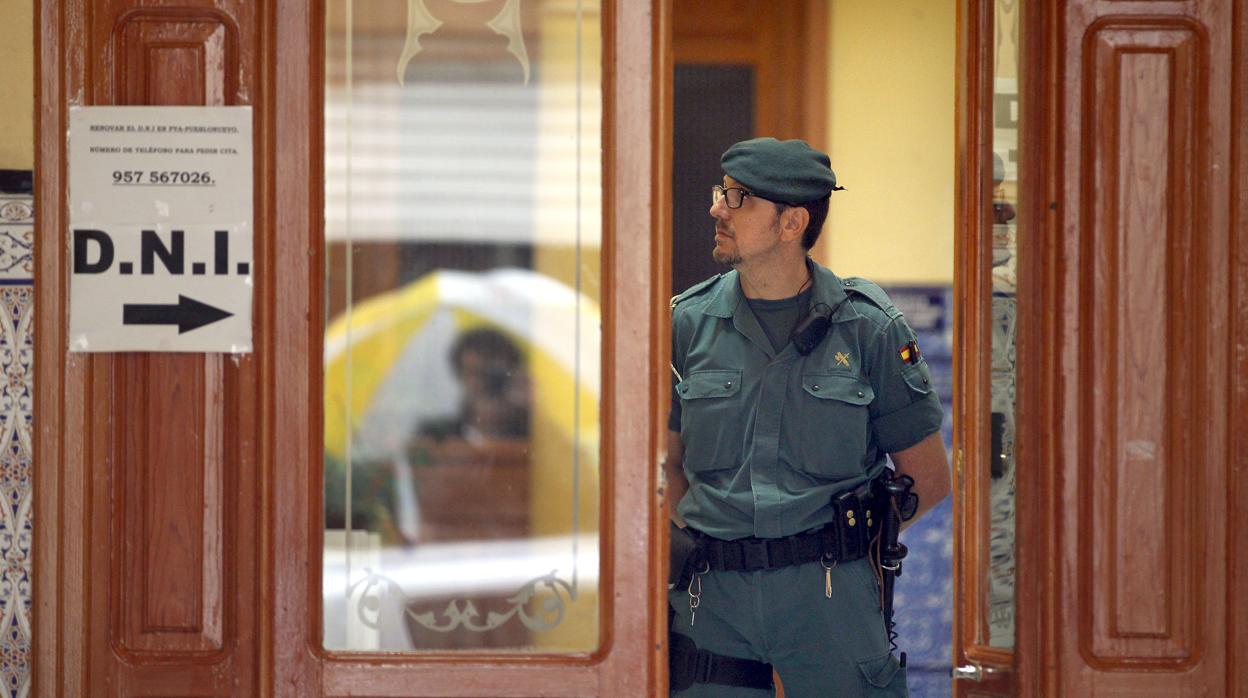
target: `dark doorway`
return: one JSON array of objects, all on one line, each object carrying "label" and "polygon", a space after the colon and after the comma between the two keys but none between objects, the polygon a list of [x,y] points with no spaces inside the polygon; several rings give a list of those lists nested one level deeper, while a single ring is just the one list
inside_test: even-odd
[{"label": "dark doorway", "polygon": [[763,4],[735,0],[717,5],[712,14],[700,3],[673,3],[672,11],[673,94],[672,115],[672,295],[727,268],[712,261],[713,223],[709,215],[711,186],[723,180],[718,158],[734,142],[757,136],[806,139],[817,147],[825,147],[826,64],[818,58],[826,52],[827,5],[813,0]]},{"label": "dark doorway", "polygon": [[719,157],[731,144],[751,137],[754,132],[754,69],[749,66],[723,65],[679,65],[675,66],[673,89],[673,217],[672,294],[679,293],[693,284],[727,269],[710,258],[714,242],[712,218],[708,214],[711,186],[722,182]]}]

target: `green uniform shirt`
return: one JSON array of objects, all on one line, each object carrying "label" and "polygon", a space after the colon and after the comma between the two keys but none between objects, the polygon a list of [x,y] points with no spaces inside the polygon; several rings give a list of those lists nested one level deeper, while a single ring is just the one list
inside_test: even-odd
[{"label": "green uniform shirt", "polygon": [[678,375],[671,426],[680,430],[689,489],[677,510],[693,528],[720,539],[784,537],[822,526],[832,519],[831,496],[877,475],[885,465],[885,454],[911,447],[940,428],[942,414],[926,362],[915,351],[903,352],[915,335],[878,285],[859,279],[842,280],[818,264],[809,261],[813,276],[812,306],[822,302],[832,310],[829,333],[808,357],[801,357],[791,342],[775,352],[741,291],[736,270],[696,285],[673,300],[673,367]]}]

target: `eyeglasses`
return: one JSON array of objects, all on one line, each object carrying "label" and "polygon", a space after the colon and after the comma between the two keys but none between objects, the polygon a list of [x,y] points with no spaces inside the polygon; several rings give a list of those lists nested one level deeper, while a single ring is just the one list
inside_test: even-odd
[{"label": "eyeglasses", "polygon": [[712,205],[717,204],[721,199],[725,199],[726,206],[730,209],[739,209],[743,204],[746,198],[751,196],[769,201],[773,201],[772,200],[744,189],[735,187],[725,187],[721,185],[715,185],[711,187],[712,201]]}]

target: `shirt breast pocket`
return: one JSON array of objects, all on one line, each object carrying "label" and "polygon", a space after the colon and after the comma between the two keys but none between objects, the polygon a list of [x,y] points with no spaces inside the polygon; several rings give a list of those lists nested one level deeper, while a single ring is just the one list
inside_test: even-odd
[{"label": "shirt breast pocket", "polygon": [[740,459],[741,430],[739,426],[743,415],[740,403],[741,377],[743,371],[739,370],[700,370],[691,372],[676,388],[681,401],[681,434],[685,455],[685,467],[693,472],[735,467]]},{"label": "shirt breast pocket", "polygon": [[862,461],[866,452],[870,433],[868,407],[875,397],[874,389],[865,379],[853,374],[822,373],[802,375],[802,392],[801,408],[797,417],[799,468],[827,480],[841,480],[862,474]]}]

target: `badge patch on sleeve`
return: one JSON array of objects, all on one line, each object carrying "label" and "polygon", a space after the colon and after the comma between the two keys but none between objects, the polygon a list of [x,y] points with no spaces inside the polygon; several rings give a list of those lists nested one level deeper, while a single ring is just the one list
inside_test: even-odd
[{"label": "badge patch on sleeve", "polygon": [[899,349],[899,355],[903,362],[912,365],[919,363],[921,359],[921,354],[916,340],[913,339]]}]

